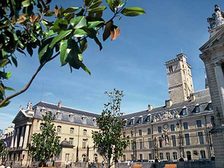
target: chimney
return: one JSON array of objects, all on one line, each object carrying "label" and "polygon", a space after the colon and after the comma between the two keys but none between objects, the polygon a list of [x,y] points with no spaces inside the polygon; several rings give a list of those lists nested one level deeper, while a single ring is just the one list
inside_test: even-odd
[{"label": "chimney", "polygon": [[165,107],[169,108],[170,107],[172,106],[172,100],[168,99],[170,100],[165,100]]},{"label": "chimney", "polygon": [[148,107],[148,111],[151,111],[153,108],[153,106],[149,104]]},{"label": "chimney", "polygon": [[58,108],[61,108],[62,106],[62,101],[59,101],[58,104]]}]

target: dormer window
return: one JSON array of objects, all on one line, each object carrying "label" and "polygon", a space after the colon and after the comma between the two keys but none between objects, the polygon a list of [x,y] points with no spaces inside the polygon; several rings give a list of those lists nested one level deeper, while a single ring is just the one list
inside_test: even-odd
[{"label": "dormer window", "polygon": [[87,117],[86,116],[82,116],[81,119],[82,119],[82,123],[85,124],[87,123]]},{"label": "dormer window", "polygon": [[192,113],[199,113],[200,112],[200,108],[199,104],[196,104],[194,109]]},{"label": "dormer window", "polygon": [[184,106],[181,111],[180,114],[180,115],[184,116],[188,115],[187,109],[186,106]]},{"label": "dormer window", "polygon": [[55,119],[61,120],[62,118],[62,113],[59,111],[57,111],[55,117],[57,118]]},{"label": "dormer window", "polygon": [[151,114],[148,114],[145,119],[145,122],[150,122],[151,120]]},{"label": "dormer window", "polygon": [[134,125],[134,119],[136,118],[132,117],[129,122],[129,125]]},{"label": "dormer window", "polygon": [[141,124],[142,122],[142,116],[139,116],[137,123],[137,124]]},{"label": "dormer window", "polygon": [[69,114],[68,117],[68,118],[70,122],[74,122],[74,115],[73,114]]},{"label": "dormer window", "polygon": [[212,104],[213,103],[209,102],[205,109],[205,110],[210,111],[212,110]]},{"label": "dormer window", "polygon": [[95,117],[94,116],[92,120],[94,125],[98,124],[97,123],[97,121]]}]

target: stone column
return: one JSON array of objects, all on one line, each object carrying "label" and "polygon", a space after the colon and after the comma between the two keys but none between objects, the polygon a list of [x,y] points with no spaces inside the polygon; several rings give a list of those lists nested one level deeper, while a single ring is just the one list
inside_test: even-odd
[{"label": "stone column", "polygon": [[14,147],[14,143],[16,134],[16,128],[14,128],[13,136],[12,137],[11,142],[11,146],[9,147],[13,148]]},{"label": "stone column", "polygon": [[24,136],[24,132],[25,126],[22,126],[22,128],[20,136],[19,147],[22,147],[23,143]]},{"label": "stone column", "polygon": [[17,148],[18,140],[19,136],[18,138],[19,134],[19,127],[17,127],[16,130],[16,134],[14,143],[14,147]]},{"label": "stone column", "polygon": [[25,150],[27,147],[27,146],[29,135],[30,125],[26,125],[24,138],[23,147]]}]

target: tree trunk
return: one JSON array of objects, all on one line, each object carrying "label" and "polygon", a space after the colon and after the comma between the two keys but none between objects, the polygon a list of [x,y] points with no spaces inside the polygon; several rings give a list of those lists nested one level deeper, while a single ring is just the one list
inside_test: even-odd
[{"label": "tree trunk", "polygon": [[111,167],[110,163],[111,164],[110,162],[111,158],[108,158],[107,163],[107,168],[110,168]]}]

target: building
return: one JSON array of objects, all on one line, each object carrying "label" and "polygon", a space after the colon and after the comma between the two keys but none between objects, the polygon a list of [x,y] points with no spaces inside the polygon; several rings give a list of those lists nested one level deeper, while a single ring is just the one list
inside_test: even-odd
[{"label": "building", "polygon": [[223,13],[218,5],[215,5],[214,13],[211,18],[207,18],[210,25],[210,38],[200,49],[201,52],[200,57],[203,61],[205,66],[207,78],[208,78],[208,83],[210,90],[211,97],[213,105],[214,113],[214,122],[212,132],[211,130],[214,146],[214,150],[216,155],[215,164],[216,168],[224,168],[224,53],[224,19],[222,15],[218,15],[219,13]]},{"label": "building", "polygon": [[[129,160],[150,160],[154,159],[165,160],[177,160],[181,158],[187,160],[210,159],[215,156],[214,154],[210,132],[214,118],[209,90],[208,88],[202,91],[194,92],[190,65],[187,62],[186,57],[182,52],[173,59],[166,62],[166,66],[170,99],[165,101],[165,106],[153,108],[150,104],[146,110],[122,116],[126,123],[123,129],[123,136],[129,138],[130,143],[121,159],[122,161]],[[26,166],[31,164],[31,159],[28,153],[28,146],[31,142],[32,133],[33,134],[41,131],[42,117],[40,117],[50,110],[56,117],[54,123],[63,148],[60,156],[55,160],[63,166],[68,162],[102,161],[93,145],[92,135],[92,131],[98,131],[96,123],[97,114],[91,113],[64,107],[60,102],[56,105],[44,102],[40,102],[33,106],[29,103],[26,109],[21,109],[13,121],[15,128],[10,145],[8,160],[17,164]]]},{"label": "building", "polygon": [[212,127],[213,113],[209,89],[206,89],[198,92],[194,92],[191,71],[190,65],[187,63],[186,56],[182,53],[176,56],[176,58],[166,62],[168,84],[170,99],[165,101],[165,105],[160,107],[153,108],[150,104],[146,110],[123,116],[126,121],[126,124],[122,134],[130,139],[130,144],[125,153],[122,159],[125,160],[150,160],[154,159],[165,160],[177,160],[181,158],[188,160],[209,159],[214,156],[210,131]]},{"label": "building", "polygon": [[56,159],[56,163],[62,166],[67,163],[92,161],[98,162],[102,160],[98,155],[94,146],[92,138],[92,131],[98,131],[96,124],[96,118],[98,115],[91,113],[62,106],[60,102],[56,105],[48,103],[43,102],[39,102],[34,106],[30,103],[28,104],[26,109],[20,109],[13,121],[15,125],[13,135],[11,139],[11,143],[9,147],[8,162],[15,164],[13,165],[26,166],[31,165],[32,160],[29,154],[28,147],[31,142],[31,138],[34,133],[38,133],[41,131],[42,123],[42,116],[47,112],[52,112],[55,116],[54,124],[59,138],[61,143],[62,149],[60,156]]}]

